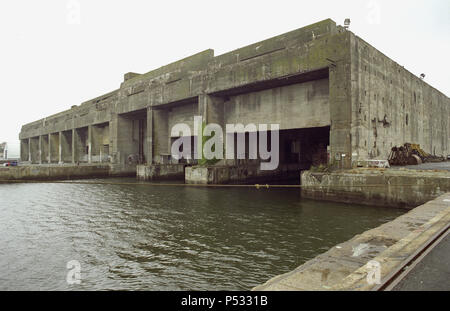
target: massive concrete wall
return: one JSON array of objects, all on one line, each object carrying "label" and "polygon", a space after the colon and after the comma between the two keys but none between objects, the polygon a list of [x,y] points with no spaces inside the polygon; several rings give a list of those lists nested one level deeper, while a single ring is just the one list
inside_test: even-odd
[{"label": "massive concrete wall", "polygon": [[430,171],[410,170],[388,169],[353,169],[330,173],[319,173],[308,171],[302,172],[301,177],[302,192],[302,197],[323,200],[370,205],[375,206],[388,206],[398,208],[413,208],[450,191],[450,178],[448,172],[444,171]]},{"label": "massive concrete wall", "polygon": [[388,157],[392,147],[402,145],[407,142],[420,144],[423,150],[432,154],[445,156],[450,154],[450,102],[449,98],[389,58],[360,38],[352,34],[351,41],[352,72],[352,143],[353,157],[357,159],[377,158],[384,159]]},{"label": "massive concrete wall", "polygon": [[78,106],[74,106],[70,109],[62,112],[42,119],[25,125],[22,128],[19,137],[21,139],[69,130],[76,128],[88,127],[88,125],[105,123],[111,121],[111,113],[114,111],[117,104],[117,98],[118,90],[83,103]]},{"label": "massive concrete wall", "polygon": [[199,116],[199,109],[197,103],[189,103],[183,105],[177,106],[169,109],[168,114],[168,129],[170,136],[177,137],[177,135],[172,135],[171,130],[175,124],[183,123],[189,126],[192,135],[194,135],[194,116]]},{"label": "massive concrete wall", "polygon": [[329,126],[331,121],[330,117],[329,96],[329,88],[328,79],[321,79],[302,83],[234,96],[224,103],[224,120],[225,124],[232,124],[241,123],[245,125],[250,123],[259,124],[265,124],[269,123],[279,124],[281,129],[286,129],[307,128]]}]

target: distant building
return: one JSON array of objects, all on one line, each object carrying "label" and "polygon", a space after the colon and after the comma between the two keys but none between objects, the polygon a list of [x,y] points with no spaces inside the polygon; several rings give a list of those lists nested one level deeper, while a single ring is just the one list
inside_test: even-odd
[{"label": "distant building", "polygon": [[0,144],[0,159],[6,159],[8,158],[7,153],[7,143],[5,142],[1,143]]}]

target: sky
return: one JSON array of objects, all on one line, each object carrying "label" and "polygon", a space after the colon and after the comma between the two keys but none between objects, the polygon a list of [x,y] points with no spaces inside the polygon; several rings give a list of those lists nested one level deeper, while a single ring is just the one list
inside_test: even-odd
[{"label": "sky", "polygon": [[19,155],[19,144],[18,135],[22,125],[59,112],[118,88],[123,80],[123,74],[130,72],[144,73],[191,55],[210,48],[218,55],[329,18],[342,26],[346,17],[351,19],[350,30],[414,74],[426,73],[425,81],[448,96],[450,92],[449,69],[450,41],[450,0],[427,0],[394,0],[289,1],[279,0],[237,1],[233,0],[209,1],[67,0],[11,0],[2,2],[0,6],[0,142],[8,141],[10,158]]}]

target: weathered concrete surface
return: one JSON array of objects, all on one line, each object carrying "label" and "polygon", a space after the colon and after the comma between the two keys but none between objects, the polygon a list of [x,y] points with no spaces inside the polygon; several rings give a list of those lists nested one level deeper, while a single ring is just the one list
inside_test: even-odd
[{"label": "weathered concrete surface", "polygon": [[110,175],[110,166],[97,164],[95,165],[82,164],[77,166],[69,165],[32,165],[13,167],[0,167],[0,181],[17,180],[47,180],[68,179],[85,178],[104,177]]},{"label": "weathered concrete surface", "polygon": [[418,170],[445,170],[450,171],[450,161],[446,161],[447,162],[445,162],[423,163],[418,165],[410,165],[403,167],[407,169]]},{"label": "weathered concrete surface", "polygon": [[450,224],[450,192],[414,209],[392,221],[356,236],[350,240],[335,246],[327,252],[316,257],[290,272],[273,278],[264,284],[254,288],[254,290],[369,290],[373,288],[367,281],[368,268],[367,263],[372,260],[378,261],[381,265],[381,279],[385,278],[392,271],[400,265],[402,261],[406,259],[429,240],[433,235]]},{"label": "weathered concrete surface", "polygon": [[155,180],[174,179],[183,180],[185,175],[185,164],[156,164],[154,165],[137,165],[137,179],[142,180]]},{"label": "weathered concrete surface", "polygon": [[205,122],[223,124],[229,122],[280,123],[280,129],[298,129],[328,127],[327,138],[331,163],[340,168],[351,168],[353,162],[370,158],[387,159],[391,146],[417,142],[428,153],[447,156],[450,152],[450,99],[393,61],[346,29],[329,19],[217,56],[213,50],[207,50],[144,74],[127,73],[118,89],[83,103],[68,110],[25,125],[21,128],[21,160],[35,163],[82,162],[97,163],[106,159],[119,171],[128,172],[138,164],[161,164],[163,156],[171,151],[171,126],[182,121],[191,127],[194,115],[202,115]]},{"label": "weathered concrete surface", "polygon": [[350,44],[351,62],[351,78],[352,125],[351,134],[353,159],[377,158],[386,160],[393,146],[401,146],[406,142],[421,144],[422,149],[431,154],[447,156],[450,152],[450,107],[449,98],[397,63],[357,36],[352,35]]},{"label": "weathered concrete surface", "polygon": [[190,184],[217,184],[240,183],[247,183],[261,181],[266,181],[269,179],[272,181],[278,179],[288,179],[298,175],[299,168],[296,164],[280,166],[276,171],[265,171],[260,169],[260,164],[252,164],[250,165],[244,165],[240,166],[236,165],[222,165],[202,167],[203,166],[186,167],[185,174],[185,183]]},{"label": "weathered concrete surface", "polygon": [[341,202],[395,207],[412,208],[435,198],[438,196],[450,191],[450,172],[444,170],[440,171],[396,169],[368,169],[360,168],[358,169],[348,170],[331,173],[316,173],[308,171],[301,172],[301,189],[302,197],[308,198]]}]

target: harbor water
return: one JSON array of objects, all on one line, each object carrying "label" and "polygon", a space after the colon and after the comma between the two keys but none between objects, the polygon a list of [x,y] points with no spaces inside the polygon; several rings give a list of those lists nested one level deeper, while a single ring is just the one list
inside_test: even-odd
[{"label": "harbor water", "polygon": [[[100,179],[92,181],[129,184],[102,184],[42,183],[0,184],[0,290],[247,290],[266,281],[276,275],[291,271],[306,261],[357,234],[398,217],[404,210],[306,200],[301,198],[299,188],[278,189],[189,187],[165,185],[156,186],[127,179]],[[66,264],[74,260],[80,264],[81,284],[71,284],[66,281],[70,269]]]}]

